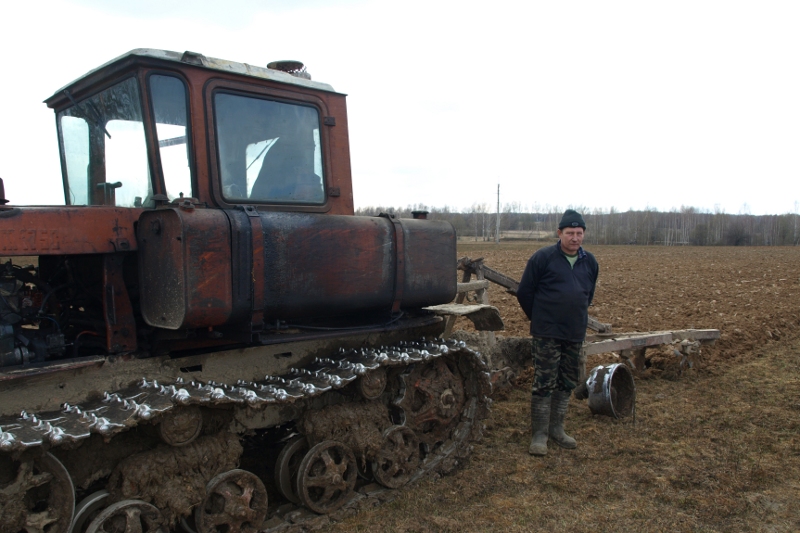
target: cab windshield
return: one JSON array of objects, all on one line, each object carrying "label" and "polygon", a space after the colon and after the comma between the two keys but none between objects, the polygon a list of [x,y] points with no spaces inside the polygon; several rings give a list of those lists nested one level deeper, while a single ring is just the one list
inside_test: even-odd
[{"label": "cab windshield", "polygon": [[[66,201],[68,205],[106,205],[124,207],[150,207],[154,205],[152,175],[149,163],[139,86],[135,78],[131,77],[79,102],[73,101],[73,106],[57,114],[57,121],[66,187]],[[150,80],[160,164],[167,194],[171,199],[180,195],[192,196],[191,177],[189,163],[186,100],[183,82],[171,76],[151,76]]]}]

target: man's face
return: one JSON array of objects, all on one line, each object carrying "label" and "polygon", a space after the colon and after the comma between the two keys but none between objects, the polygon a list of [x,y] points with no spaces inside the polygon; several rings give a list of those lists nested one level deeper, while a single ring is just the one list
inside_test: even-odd
[{"label": "man's face", "polygon": [[573,227],[566,227],[562,230],[558,230],[557,233],[561,243],[561,247],[564,252],[569,255],[575,255],[581,246],[584,236],[584,229],[580,227],[575,228]]}]

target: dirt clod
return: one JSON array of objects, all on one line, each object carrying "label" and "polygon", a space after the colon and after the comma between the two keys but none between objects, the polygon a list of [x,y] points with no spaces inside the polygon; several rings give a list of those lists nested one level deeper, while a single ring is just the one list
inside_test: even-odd
[{"label": "dirt clod", "polygon": [[136,454],[122,461],[111,475],[108,486],[112,501],[138,499],[153,502],[158,508],[168,510],[163,513],[168,523],[175,524],[181,516],[189,516],[194,502],[204,499],[206,485],[216,475],[236,468],[242,449],[237,436],[225,431],[215,435],[200,437],[189,445],[181,447],[171,447],[163,444],[149,451]]},{"label": "dirt clod", "polygon": [[373,458],[382,445],[383,441],[382,436],[383,432],[388,426],[389,415],[387,407],[379,401],[367,401],[353,404],[332,405],[317,411],[310,411],[305,414],[302,423],[302,427],[311,446],[326,440],[334,440],[349,446],[354,452],[362,468],[366,467],[367,460]]}]

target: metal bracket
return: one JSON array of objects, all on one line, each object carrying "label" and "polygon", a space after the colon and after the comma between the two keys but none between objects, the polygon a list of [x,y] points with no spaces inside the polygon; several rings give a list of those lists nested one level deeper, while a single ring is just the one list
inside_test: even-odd
[{"label": "metal bracket", "polygon": [[258,332],[263,330],[264,324],[264,302],[265,280],[264,244],[263,228],[259,212],[254,206],[249,205],[245,206],[240,206],[249,218],[252,236],[252,255],[251,286],[252,304],[251,327],[253,332]]},{"label": "metal bracket", "polygon": [[395,250],[396,254],[395,271],[394,300],[392,306],[392,313],[396,313],[400,311],[400,305],[402,300],[405,280],[405,248],[404,233],[402,223],[394,214],[380,213],[379,216],[388,219],[393,225],[395,232]]}]

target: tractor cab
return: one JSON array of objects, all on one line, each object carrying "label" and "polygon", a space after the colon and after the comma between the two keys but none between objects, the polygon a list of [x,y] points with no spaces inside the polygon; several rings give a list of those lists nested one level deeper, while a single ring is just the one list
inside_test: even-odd
[{"label": "tractor cab", "polygon": [[[292,61],[271,63],[269,69],[210,58],[198,54],[137,49],[110,62],[56,92],[46,103],[55,110],[66,204],[76,206],[103,206],[150,208],[169,202],[191,201],[205,206],[232,207],[245,203],[261,209],[353,214],[344,95],[335,93],[329,85],[311,81],[301,63]],[[336,160],[330,157],[336,147]]]}]

